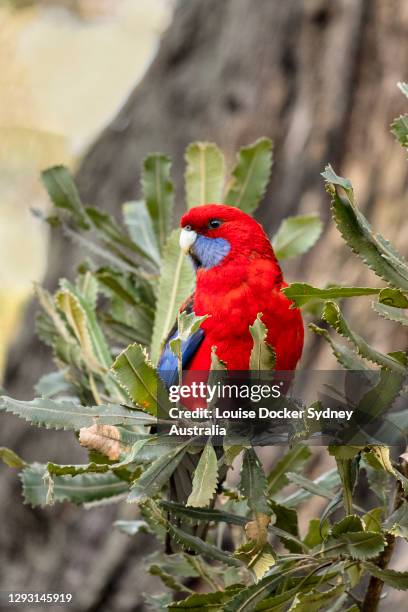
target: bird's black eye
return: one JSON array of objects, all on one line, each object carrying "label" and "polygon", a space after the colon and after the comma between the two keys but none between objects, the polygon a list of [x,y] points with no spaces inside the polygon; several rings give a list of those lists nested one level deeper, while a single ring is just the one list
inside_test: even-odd
[{"label": "bird's black eye", "polygon": [[222,223],[221,220],[217,219],[211,219],[208,224],[209,229],[215,229],[220,227]]},{"label": "bird's black eye", "polygon": [[187,225],[182,228],[187,231],[191,231],[192,228],[191,225]]}]

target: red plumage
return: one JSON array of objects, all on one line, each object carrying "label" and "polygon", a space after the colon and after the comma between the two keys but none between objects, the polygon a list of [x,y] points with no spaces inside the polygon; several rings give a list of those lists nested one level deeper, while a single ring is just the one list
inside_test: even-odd
[{"label": "red plumage", "polygon": [[[219,264],[208,269],[202,268],[197,269],[196,289],[193,299],[193,309],[196,315],[210,315],[201,325],[205,333],[204,339],[188,365],[189,370],[209,370],[212,346],[217,346],[217,356],[226,363],[228,370],[246,370],[249,366],[249,358],[253,343],[249,330],[259,312],[263,313],[262,320],[268,329],[267,342],[275,348],[277,360],[276,370],[293,370],[301,356],[303,345],[303,324],[299,309],[291,307],[291,301],[280,291],[286,284],[269,240],[260,224],[247,214],[234,207],[216,204],[209,204],[190,209],[181,219],[181,227],[188,226],[199,235],[211,238],[223,238],[230,243],[231,249]],[[216,229],[209,228],[210,219],[220,219],[223,223]]]}]

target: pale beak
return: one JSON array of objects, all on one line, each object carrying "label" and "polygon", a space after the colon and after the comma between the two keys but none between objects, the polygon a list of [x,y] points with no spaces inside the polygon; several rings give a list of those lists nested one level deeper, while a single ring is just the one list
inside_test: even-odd
[{"label": "pale beak", "polygon": [[187,254],[194,243],[197,237],[197,233],[196,232],[192,230],[182,229],[180,234],[179,245],[180,243],[180,248]]}]

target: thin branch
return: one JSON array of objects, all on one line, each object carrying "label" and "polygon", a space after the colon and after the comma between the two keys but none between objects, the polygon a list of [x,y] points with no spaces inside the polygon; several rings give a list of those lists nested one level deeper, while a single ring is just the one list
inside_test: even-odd
[{"label": "thin branch", "polygon": [[[363,603],[361,608],[362,612],[376,612],[377,610],[384,584],[382,580],[374,576],[371,576]],[[386,538],[387,544],[383,551],[378,557],[374,564],[381,569],[386,569],[392,557],[395,546],[395,536],[391,534],[387,534]],[[393,508],[394,511],[398,509],[406,498],[406,495],[400,482],[398,480]],[[399,470],[404,476],[408,476],[408,464],[405,460],[401,458],[401,462]]]}]

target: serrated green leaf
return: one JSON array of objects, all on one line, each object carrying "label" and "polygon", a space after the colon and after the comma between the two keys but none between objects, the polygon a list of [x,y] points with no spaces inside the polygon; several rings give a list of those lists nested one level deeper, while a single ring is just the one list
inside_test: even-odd
[{"label": "serrated green leaf", "polygon": [[154,230],[153,224],[146,205],[145,201],[132,201],[124,204],[122,208],[123,212],[124,221],[127,227],[132,241],[143,255],[147,257],[158,267],[160,263],[160,256],[158,242]]},{"label": "serrated green leaf", "polygon": [[[69,501],[75,504],[91,503],[104,500],[114,501],[128,491],[128,483],[118,478],[112,473],[104,474],[85,474],[73,477],[69,476],[55,476],[52,480],[52,493],[53,501]],[[32,506],[43,506],[47,504],[47,500],[49,493],[49,486],[44,479],[44,475],[46,472],[46,465],[34,464],[22,470],[20,477],[22,482],[24,499],[26,503]]]},{"label": "serrated green leaf", "polygon": [[109,368],[111,364],[112,359],[109,346],[105,338],[97,319],[95,309],[86,300],[83,295],[79,294],[78,288],[74,286],[65,279],[61,279],[60,282],[61,290],[68,293],[77,299],[81,308],[85,314],[87,327],[91,340],[94,354],[100,364],[105,368]]},{"label": "serrated green leaf", "polygon": [[[344,239],[353,251],[362,258],[365,263],[380,277],[396,288],[404,291],[408,290],[408,262],[396,250],[390,243],[379,234],[374,232],[367,220],[354,203],[353,190],[350,181],[336,175],[331,166],[327,166],[323,175],[328,185],[328,189],[332,198],[332,211],[334,220]],[[345,190],[346,197],[340,196],[338,192],[338,186]]]},{"label": "serrated green leaf", "polygon": [[[291,507],[295,507],[300,503],[308,499],[313,495],[318,494],[311,491],[317,491],[313,486],[312,489],[309,485],[310,481],[313,485],[317,485],[317,489],[322,493],[325,492],[325,494],[320,496],[326,497],[333,489],[337,488],[340,483],[340,478],[336,468],[334,468],[326,472],[312,481],[305,480],[308,482],[303,481],[301,486],[305,485],[305,487],[301,490],[291,494],[284,498],[280,498],[277,500],[280,504]],[[330,497],[334,498],[335,494],[332,492]]]},{"label": "serrated green leaf", "polygon": [[241,473],[240,488],[241,493],[245,496],[252,511],[256,513],[269,514],[271,513],[266,497],[267,481],[263,469],[255,450],[251,448],[244,451]]},{"label": "serrated green leaf", "polygon": [[327,487],[314,481],[312,481],[299,474],[288,472],[287,477],[289,481],[307,491],[313,495],[315,495],[329,499],[333,499],[334,493]]},{"label": "serrated green leaf", "polygon": [[178,593],[183,592],[192,592],[190,588],[176,580],[172,575],[162,569],[159,565],[153,564],[148,569],[149,574],[156,576],[161,579],[161,580],[166,587]]},{"label": "serrated green leaf", "polygon": [[405,500],[403,500],[402,504],[388,517],[383,526],[384,529],[390,533],[395,536],[404,538],[408,540],[408,502]]},{"label": "serrated green leaf", "polygon": [[378,295],[381,289],[365,287],[349,287],[333,286],[323,289],[314,287],[306,283],[292,283],[281,291],[299,307],[303,306],[312,300],[324,301],[351,297],[371,295]]},{"label": "serrated green leaf", "polygon": [[299,538],[298,521],[298,516],[296,510],[280,504],[273,500],[270,500],[270,504],[274,515],[274,523],[270,530],[274,533],[276,529],[281,530],[279,536],[287,549],[292,552],[296,553],[304,551],[304,547]]},{"label": "serrated green leaf", "polygon": [[403,292],[398,289],[387,287],[380,290],[379,294],[378,301],[385,304],[399,308],[408,308],[408,300],[406,296]]},{"label": "serrated green leaf", "polygon": [[405,326],[408,326],[408,316],[401,308],[397,308],[386,304],[376,302],[372,302],[372,307],[380,316],[384,318],[398,323]]},{"label": "serrated green leaf", "polygon": [[276,562],[276,555],[271,545],[266,543],[261,546],[255,544],[251,540],[235,551],[234,556],[239,559],[254,573],[257,580],[261,579],[265,574]]},{"label": "serrated green leaf", "polygon": [[251,612],[256,609],[257,604],[263,600],[285,577],[288,574],[296,572],[293,561],[274,566],[267,575],[254,585],[247,587],[241,591],[228,602],[224,606],[223,612]]},{"label": "serrated green leaf", "polygon": [[380,446],[370,446],[368,451],[364,455],[367,462],[375,469],[384,471],[390,474],[400,481],[405,491],[408,492],[408,479],[406,477],[393,467],[390,457],[390,447]]},{"label": "serrated green leaf", "polygon": [[332,530],[332,534],[335,538],[342,534],[352,532],[360,532],[364,530],[363,522],[359,516],[355,515],[348,515],[338,522],[333,525]]},{"label": "serrated green leaf", "polygon": [[179,230],[175,230],[170,236],[164,248],[158,291],[156,314],[154,324],[151,348],[151,357],[153,364],[157,363],[163,343],[167,337],[177,317],[178,310],[182,304],[192,292],[194,285],[194,275],[192,267],[186,256],[182,252],[179,247]]},{"label": "serrated green leaf", "polygon": [[323,510],[321,514],[320,520],[320,524],[323,525],[339,507],[342,501],[342,490],[338,490],[334,495],[333,499],[331,499]]},{"label": "serrated green leaf", "polygon": [[171,453],[163,455],[154,461],[133,484],[128,498],[128,502],[143,502],[146,498],[155,496],[167,482],[182,459],[186,452],[189,442],[177,445]]},{"label": "serrated green leaf", "polygon": [[[244,527],[250,520],[248,517],[243,516],[212,509],[203,509],[187,507],[173,502],[161,501],[160,506],[176,516],[189,519],[192,524],[203,522],[223,522]],[[270,524],[268,527],[268,531],[285,541],[289,540],[301,548],[303,543],[292,533]],[[287,520],[292,520],[292,513],[286,508],[281,507]],[[277,505],[275,504],[273,506],[277,511]]]},{"label": "serrated green leaf", "polygon": [[391,125],[391,131],[397,140],[403,147],[408,148],[408,114],[400,116],[393,121]]},{"label": "serrated green leaf", "polygon": [[298,444],[284,454],[282,459],[278,462],[269,474],[267,478],[268,483],[267,487],[268,495],[273,497],[273,495],[280,491],[283,487],[287,485],[289,481],[286,475],[288,471],[295,472],[301,470],[310,457],[311,453],[308,447],[302,444]]},{"label": "serrated green leaf", "polygon": [[358,334],[352,330],[343,316],[338,306],[335,302],[326,302],[322,315],[322,318],[338,332],[342,336],[350,341],[355,347],[361,356],[385,368],[402,373],[406,373],[406,368],[397,360],[376,350],[371,346]]},{"label": "serrated green leaf", "polygon": [[55,301],[59,309],[65,316],[70,328],[78,341],[81,349],[81,353],[88,368],[92,371],[99,373],[103,373],[104,371],[94,352],[85,312],[76,296],[68,290],[59,290],[55,297]]},{"label": "serrated green leaf", "polygon": [[55,400],[40,398],[30,401],[22,401],[4,396],[0,397],[0,409],[15,414],[36,425],[48,428],[59,429],[78,430],[83,427],[90,427],[96,423],[102,425],[129,424],[136,425],[155,422],[153,418],[135,411],[116,404],[92,406],[82,406],[69,400]]},{"label": "serrated green leaf", "polygon": [[91,462],[87,464],[79,465],[70,464],[62,465],[51,462],[46,463],[46,469],[48,473],[54,476],[66,476],[64,475],[75,476],[87,473],[104,473],[110,471],[110,465],[106,464],[98,464],[94,462]]},{"label": "serrated green leaf", "polygon": [[343,494],[343,503],[347,515],[351,514],[353,510],[353,493],[358,477],[358,469],[360,457],[358,454],[355,458],[345,458],[340,456],[336,456],[336,461],[338,472],[341,478]]},{"label": "serrated green leaf", "polygon": [[210,203],[221,203],[225,176],[225,164],[224,155],[215,144],[206,142],[193,142],[187,148],[185,157],[186,163],[185,181],[186,187],[186,199],[188,208]]},{"label": "serrated green leaf", "polygon": [[314,518],[309,521],[308,530],[303,540],[304,544],[309,548],[313,548],[317,546],[322,543],[324,539],[328,534],[328,521],[324,521],[323,525],[320,519]]},{"label": "serrated green leaf", "polygon": [[128,235],[124,232],[113,217],[97,208],[91,207],[85,209],[89,220],[97,233],[104,241],[107,247],[117,255],[125,260],[135,265],[133,260],[129,260],[128,256],[119,247],[124,247],[142,257],[146,257],[155,264],[155,260],[151,258],[149,253],[140,248],[139,244],[130,239]]},{"label": "serrated green leaf", "polygon": [[235,593],[239,591],[242,587],[235,585],[223,591],[204,593],[196,593],[181,601],[171,603],[168,607],[168,612],[176,612],[180,610],[187,610],[190,612],[203,612],[203,610],[207,612],[222,612],[224,603],[230,599]]},{"label": "serrated green leaf", "polygon": [[290,579],[290,584],[295,584],[295,586],[279,594],[265,599],[256,606],[256,612],[282,612],[287,609],[286,603],[293,599],[296,594],[305,592],[309,592],[310,588],[315,585],[321,585],[334,578],[338,574],[335,572],[329,572],[323,575],[317,576],[310,575],[306,577],[294,577]]},{"label": "serrated green leaf", "polygon": [[225,199],[226,204],[237,207],[247,213],[252,213],[257,207],[265,194],[270,175],[272,164],[272,142],[267,138],[261,138],[252,144],[246,147],[241,148],[237,156],[237,162],[235,167],[232,172],[232,177]]},{"label": "serrated green leaf", "polygon": [[382,581],[387,585],[398,590],[408,590],[408,572],[401,572],[390,569],[381,569],[375,564],[368,562],[364,562],[363,566],[369,573]]},{"label": "serrated green leaf", "polygon": [[188,507],[172,502],[161,500],[159,503],[165,510],[176,516],[190,519],[193,525],[202,522],[223,522],[236,525],[243,526],[248,523],[250,519],[246,517],[210,508],[196,508]]},{"label": "serrated green leaf", "polygon": [[366,531],[371,531],[382,532],[382,519],[383,509],[380,507],[376,508],[373,508],[362,517]]},{"label": "serrated green leaf", "polygon": [[58,208],[67,210],[71,213],[74,223],[79,227],[86,230],[90,227],[87,219],[86,214],[74,182],[67,168],[63,166],[55,166],[45,170],[42,174],[42,181],[54,205]]},{"label": "serrated green leaf", "polygon": [[8,467],[21,469],[27,466],[27,463],[12,450],[8,448],[4,447],[0,447],[0,458]]},{"label": "serrated green leaf", "polygon": [[303,594],[297,594],[288,612],[318,612],[324,608],[335,598],[339,598],[345,590],[345,584],[339,584],[325,591],[313,590]]},{"label": "serrated green leaf", "polygon": [[[158,414],[158,398],[159,390],[162,386],[156,371],[153,367],[147,360],[147,355],[144,348],[140,345],[134,344],[126,348],[116,359],[112,367],[115,377],[132,401],[143,410],[154,416]],[[164,411],[166,407],[162,407]]]},{"label": "serrated green leaf", "polygon": [[348,554],[353,558],[359,560],[364,560],[375,557],[384,550],[386,543],[384,536],[380,533],[367,531],[353,531],[355,532],[343,533],[334,539],[328,539],[326,542],[327,549],[334,548],[333,552],[336,556],[340,554]]},{"label": "serrated green leaf", "polygon": [[340,459],[352,459],[356,457],[363,449],[364,451],[365,446],[352,446],[332,445],[328,447],[329,454],[334,457]]},{"label": "serrated green leaf", "polygon": [[208,441],[200,457],[199,461],[195,470],[192,485],[192,490],[186,503],[187,506],[198,507],[207,507],[215,494],[218,481],[218,468],[217,457],[212,443]]},{"label": "serrated green leaf", "polygon": [[272,239],[272,245],[278,260],[292,258],[305,253],[315,244],[322,232],[322,223],[318,215],[311,214],[309,215],[298,215],[285,218]]},{"label": "serrated green leaf", "polygon": [[166,542],[167,534],[167,521],[163,512],[150,497],[146,501],[139,504],[139,508],[142,518],[146,521],[151,532],[154,533],[158,540],[163,544]]},{"label": "serrated green leaf", "polygon": [[231,466],[236,458],[240,455],[244,448],[244,446],[240,445],[229,445],[225,443],[223,446],[224,450],[223,459],[224,465]]},{"label": "serrated green leaf", "polygon": [[384,418],[384,414],[390,409],[398,396],[402,391],[406,375],[395,372],[390,370],[382,369],[379,376],[378,382],[365,393],[360,399],[356,409],[359,414],[366,413],[371,419],[378,418]]},{"label": "serrated green leaf", "polygon": [[76,279],[76,288],[79,294],[82,295],[84,300],[89,304],[90,308],[95,309],[97,305],[98,292],[99,286],[98,280],[92,269],[92,271],[88,269],[87,264],[82,264],[79,269],[79,273]]},{"label": "serrated green leaf", "polygon": [[331,347],[333,354],[341,365],[346,369],[353,370],[365,370],[370,369],[359,355],[348,347],[340,344],[334,341],[326,329],[321,328],[311,322],[308,327],[312,331],[318,335],[322,336]]},{"label": "serrated green leaf", "polygon": [[146,558],[146,563],[153,563],[160,566],[166,572],[179,577],[186,578],[197,577],[201,575],[202,565],[202,561],[192,557],[186,553],[176,553],[168,554],[163,551],[157,550]]},{"label": "serrated green leaf", "polygon": [[160,250],[162,250],[164,246],[171,228],[171,223],[174,201],[173,185],[170,178],[171,160],[166,156],[158,153],[149,155],[145,160],[143,164],[141,184],[144,198],[149,213],[152,220]]},{"label": "serrated green leaf", "polygon": [[170,536],[174,541],[181,545],[184,550],[192,551],[214,560],[222,562],[229,566],[241,567],[242,563],[228,553],[196,536],[195,536],[183,531],[177,527],[171,524],[167,524],[167,529]]},{"label": "serrated green leaf", "polygon": [[272,370],[275,368],[276,362],[276,354],[274,348],[266,342],[268,331],[266,326],[262,321],[262,313],[258,313],[253,325],[248,326],[253,340],[253,347],[251,351],[249,365],[249,369],[253,371]]}]

